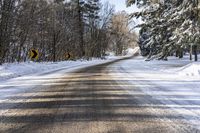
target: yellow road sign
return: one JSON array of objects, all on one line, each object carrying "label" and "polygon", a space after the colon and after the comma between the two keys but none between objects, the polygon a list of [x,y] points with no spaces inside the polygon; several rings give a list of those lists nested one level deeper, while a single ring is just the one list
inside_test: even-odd
[{"label": "yellow road sign", "polygon": [[36,59],[36,61],[39,57],[39,53],[38,50],[32,49],[30,52],[30,58],[32,59]]},{"label": "yellow road sign", "polygon": [[72,58],[72,54],[71,53],[67,53],[66,56],[67,61],[68,60]]}]

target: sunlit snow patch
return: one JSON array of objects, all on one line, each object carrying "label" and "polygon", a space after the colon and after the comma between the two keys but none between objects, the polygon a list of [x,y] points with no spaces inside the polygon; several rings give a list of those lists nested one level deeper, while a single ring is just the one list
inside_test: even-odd
[{"label": "sunlit snow patch", "polygon": [[179,75],[193,77],[200,77],[200,63],[191,63],[181,68],[179,72]]}]

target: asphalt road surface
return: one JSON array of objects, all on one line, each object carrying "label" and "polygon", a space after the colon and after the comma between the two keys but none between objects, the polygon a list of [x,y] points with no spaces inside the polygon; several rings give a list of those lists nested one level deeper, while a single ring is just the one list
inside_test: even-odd
[{"label": "asphalt road surface", "polygon": [[10,96],[6,99],[0,101],[0,114],[1,112],[0,121],[0,133],[21,133],[25,132],[30,133],[135,133],[183,133],[200,132],[194,126],[187,122],[187,119],[181,114],[175,111],[150,95],[145,93],[138,87],[127,81],[126,75],[122,76],[117,75],[117,73],[129,73],[117,65],[124,60],[133,60],[130,58],[123,59],[100,65],[85,68],[71,73],[67,73],[65,77],[55,79],[55,84],[53,85],[38,86],[34,88],[22,91],[15,94],[7,92],[5,95]]}]

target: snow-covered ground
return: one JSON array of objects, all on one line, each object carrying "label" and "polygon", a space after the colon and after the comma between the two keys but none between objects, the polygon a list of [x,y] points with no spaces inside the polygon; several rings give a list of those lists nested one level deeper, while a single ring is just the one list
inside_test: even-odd
[{"label": "snow-covered ground", "polygon": [[[32,78],[36,78],[39,76],[44,76],[43,77],[52,75],[53,76],[61,76],[63,73],[72,71],[78,69],[93,65],[95,65],[108,62],[117,59],[122,58],[124,57],[117,57],[113,55],[109,55],[105,60],[98,59],[94,59],[90,61],[83,60],[73,61],[56,62],[56,63],[50,62],[36,63],[38,62],[20,63],[3,64],[0,68],[0,79],[1,87],[4,82],[5,82],[9,80],[18,80],[31,77]],[[179,78],[185,80],[197,80],[197,82],[200,78],[200,62],[192,62],[190,61],[188,56],[187,56],[182,59],[178,59],[175,57],[169,57],[169,61],[161,61],[153,60],[155,61],[144,62],[145,58],[140,56],[136,58],[132,61],[132,65],[130,61],[128,64],[130,65],[124,65],[129,72],[133,71],[134,73],[138,73],[142,74],[147,78],[152,78],[152,79],[161,77],[159,75],[164,75],[162,77],[166,77],[167,79],[169,74],[171,79],[175,79]],[[125,56],[130,56],[132,55],[140,49],[138,48],[134,48],[136,49],[128,49],[123,52],[127,55]],[[138,70],[138,66],[141,66],[142,72]],[[156,76],[154,75],[157,74]]]},{"label": "snow-covered ground", "polygon": [[[8,97],[16,93],[19,93],[28,91],[39,86],[44,86],[55,85],[57,84],[55,83],[67,75],[66,74],[85,67],[96,65],[104,63],[109,62],[122,57],[111,57],[108,59],[104,60],[98,59],[94,59],[90,61],[68,61],[53,63],[49,62],[43,63],[33,63],[35,62],[27,63],[19,63],[5,64],[1,66],[0,67],[0,99],[9,99]],[[5,94],[9,94],[10,95],[5,95]],[[2,113],[0,110],[0,114]]]},{"label": "snow-covered ground", "polygon": [[[0,68],[0,87],[1,91],[9,91],[13,92],[22,91],[27,88],[33,88],[37,86],[41,86],[52,85],[56,84],[55,81],[60,79],[61,77],[66,75],[66,73],[72,72],[76,70],[90,66],[96,65],[109,62],[118,59],[131,56],[140,49],[138,48],[134,49],[130,49],[126,51],[129,53],[125,56],[117,56],[111,55],[106,57],[104,60],[100,59],[93,59],[89,61],[85,60],[71,61],[55,62],[57,63],[49,62],[38,63],[36,62],[17,63],[3,64]],[[3,88],[10,88],[5,90]]]},{"label": "snow-covered ground", "polygon": [[[199,70],[200,62],[190,62],[188,56],[180,60],[174,57],[170,57],[168,61],[161,61],[153,60],[155,61],[146,62],[144,57],[138,56],[132,59],[124,60],[110,65],[106,71],[109,75],[113,77],[112,81],[116,79],[116,83],[125,79],[125,84],[121,83],[122,87],[127,86],[131,89],[124,89],[134,96],[136,92],[137,94],[135,99],[142,100],[142,104],[137,106],[146,106],[154,108],[155,106],[155,111],[152,112],[159,114],[158,109],[162,111],[169,111],[169,109],[179,113],[174,115],[171,113],[169,117],[179,119],[179,116],[185,118],[186,122],[191,123],[197,128],[200,129],[199,125],[200,123],[200,81]],[[15,99],[10,99],[11,96],[18,94],[25,94],[25,92],[31,92],[30,94],[34,96],[35,95],[34,91],[35,91],[42,86],[45,90],[50,85],[66,85],[66,80],[65,78],[67,74],[72,72],[77,69],[84,68],[90,66],[108,62],[122,57],[111,56],[106,60],[97,60],[95,59],[91,61],[62,62],[52,63],[33,63],[11,64],[4,64],[0,69],[1,74],[3,79],[0,83],[0,102],[4,103],[15,102]],[[0,114],[3,114],[10,111],[6,109],[4,110],[0,110]],[[135,50],[129,50],[128,52],[133,51]],[[146,96],[145,98],[141,96],[140,95]],[[128,81],[131,84],[127,84]],[[19,102],[23,102],[23,100]],[[17,76],[22,75],[19,77]],[[16,78],[9,78],[14,77]],[[151,100],[153,101],[146,101]]]},{"label": "snow-covered ground", "polygon": [[89,65],[93,65],[105,62],[109,60],[99,60],[95,59],[91,61],[67,61],[52,63],[54,62],[49,62],[39,63],[35,62],[23,63],[18,63],[4,64],[1,66],[0,67],[0,81],[13,78],[20,77],[27,75],[36,75],[42,74],[49,73],[53,71],[57,71],[65,69],[70,69],[79,68],[84,66],[84,67]]},{"label": "snow-covered ground", "polygon": [[[95,65],[103,63],[117,59],[122,58],[122,56],[114,56],[114,54],[110,54],[112,55],[106,57],[104,60],[100,59],[93,59],[89,61],[85,60],[71,61],[67,61],[52,63],[54,62],[40,62],[42,63],[35,62],[17,63],[10,63],[4,64],[1,66],[0,67],[0,81],[2,81],[10,79],[19,77],[28,76],[42,75],[52,73],[56,71],[57,72],[60,70],[66,70],[64,69],[71,70],[82,68],[88,66]],[[140,49],[138,48],[132,49],[130,48],[126,50],[125,56],[131,56]]]},{"label": "snow-covered ground", "polygon": [[[84,60],[74,61],[68,61],[52,63],[53,62],[37,63],[33,62],[27,63],[19,63],[3,64],[0,68],[0,99],[7,99],[10,95],[27,91],[39,86],[45,86],[54,85],[58,84],[55,82],[59,81],[69,73],[82,68],[86,68],[87,67],[109,62],[126,57],[128,57],[134,54],[134,53],[138,51],[138,48],[134,49],[136,50],[131,50],[132,54],[129,52],[131,54],[124,56],[107,56],[105,60],[97,59],[93,59],[89,61]],[[9,95],[4,95],[7,94]]]},{"label": "snow-covered ground", "polygon": [[[116,69],[111,75],[114,78],[118,77],[122,77],[122,79],[130,83],[135,87],[132,87],[133,90],[138,88],[144,93],[150,96],[153,100],[148,106],[164,108],[170,108],[179,114],[180,118],[183,117],[188,121],[183,121],[185,122],[192,123],[196,128],[200,129],[199,125],[200,123],[200,62],[191,62],[187,56],[182,59],[178,59],[174,57],[170,57],[168,61],[160,61],[156,60],[148,62],[144,61],[146,59],[140,56],[131,60],[127,60],[114,64],[119,67],[112,67]],[[155,105],[150,105],[157,101],[158,103]],[[135,93],[135,91],[130,91],[129,94]]]},{"label": "snow-covered ground", "polygon": [[181,68],[180,68],[178,72],[179,72],[179,75],[181,75],[185,77],[189,77],[196,78],[200,80],[200,62],[195,62],[197,63],[191,63]]},{"label": "snow-covered ground", "polygon": [[175,57],[169,57],[169,60],[167,61],[163,61],[155,60],[146,62],[144,57],[138,56],[131,60],[132,61],[129,60],[117,63],[116,65],[120,65],[123,70],[128,71],[126,72],[130,75],[141,77],[137,79],[140,80],[141,78],[148,79],[152,81],[161,80],[159,79],[165,80],[165,79],[174,81],[175,82],[176,80],[200,82],[200,62],[198,62],[190,61],[188,56],[184,57],[183,59],[179,59]]},{"label": "snow-covered ground", "polygon": [[[72,61],[56,62],[57,63],[50,62],[36,63],[38,62],[20,63],[3,64],[0,68],[0,82],[4,82],[6,80],[17,78],[23,78],[27,77],[43,75],[52,74],[56,72],[57,75],[59,71],[61,75],[64,72],[61,70],[67,71],[71,71],[85,67],[93,65],[95,65],[108,62],[116,59],[123,58],[121,57],[117,57],[111,54],[110,56],[106,57],[106,59],[104,60],[98,59],[94,59],[90,61],[80,60],[76,61]],[[182,59],[178,59],[175,57],[170,57],[168,61],[161,61],[153,60],[155,61],[144,62],[145,58],[139,56],[134,60],[132,66],[129,62],[129,65],[125,65],[126,67],[130,67],[126,69],[131,71],[132,70],[135,74],[137,71],[137,69],[134,69],[135,67],[142,66],[141,68],[143,69],[144,74],[153,73],[158,73],[159,75],[164,74],[164,78],[166,75],[171,74],[175,76],[173,77],[184,79],[195,80],[199,80],[200,78],[200,62],[192,62],[190,61],[188,56],[187,56]],[[130,48],[123,52],[127,55],[125,56],[130,56],[132,55],[139,50],[139,48],[131,49]],[[151,79],[151,75],[145,75],[146,77],[150,76]]]},{"label": "snow-covered ground", "polygon": [[[144,63],[144,67],[148,69],[146,70],[155,70],[162,73],[163,74],[171,73],[175,75],[178,75],[178,77],[192,79],[200,79],[200,62],[196,62],[192,61],[189,60],[189,56],[185,56],[184,58],[180,59],[179,59],[175,57],[170,57],[169,56],[168,61],[160,61],[156,60]],[[137,57],[139,58],[143,60],[143,57]],[[200,55],[199,58],[200,60]]]},{"label": "snow-covered ground", "polygon": [[[49,78],[62,76],[63,74],[82,68],[89,66],[95,65],[112,61],[116,59],[122,58],[124,57],[118,57],[111,55],[104,60],[98,59],[94,59],[90,61],[85,61],[81,60],[75,61],[68,61],[52,63],[53,62],[35,63],[37,62],[21,63],[3,64],[0,68],[0,87],[9,86],[13,84],[17,84],[21,86],[25,84],[24,79],[34,79],[41,78],[36,82],[31,85],[38,85],[45,80],[40,80],[42,79],[47,79],[50,83]],[[175,57],[169,57],[169,61],[159,61],[157,60],[146,62],[144,57],[138,56],[131,61],[133,62],[128,61],[123,63],[123,68],[128,71],[129,74],[139,75],[139,77],[151,80],[151,81],[155,81],[159,79],[166,80],[164,79],[170,80],[174,80],[174,81],[178,80],[185,81],[200,81],[200,62],[190,62],[188,55],[182,59],[178,59]],[[126,56],[131,56],[140,49],[136,48],[134,49],[129,49],[125,51]],[[140,80],[140,78],[137,79]]]}]

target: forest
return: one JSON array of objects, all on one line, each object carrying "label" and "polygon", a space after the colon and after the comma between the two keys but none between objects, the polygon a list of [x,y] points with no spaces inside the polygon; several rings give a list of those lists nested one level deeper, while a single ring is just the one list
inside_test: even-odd
[{"label": "forest", "polygon": [[[133,5],[137,5],[137,7],[143,9],[139,12],[135,12],[131,14],[131,17],[141,18],[144,23],[137,25],[140,29],[140,33],[139,42],[141,50],[142,55],[147,56],[147,60],[158,59],[167,60],[167,57],[173,55],[183,59],[184,54],[189,53],[190,55],[190,60],[198,61],[198,56],[200,49],[200,4],[199,0],[127,0],[127,5],[129,6]],[[194,54],[194,59],[193,57]]]},{"label": "forest", "polygon": [[66,54],[69,53],[73,56],[73,59],[78,59],[82,58],[89,59],[92,57],[100,58],[105,56],[107,51],[112,51],[117,55],[121,55],[125,49],[137,41],[137,37],[130,25],[134,22],[129,18],[130,16],[125,12],[115,12],[114,6],[108,3],[102,3],[98,0],[74,0],[70,1],[60,0],[1,0],[0,3],[0,64],[4,63],[19,62],[25,62],[30,60],[29,55],[30,49],[37,49],[40,55],[38,61],[61,61],[66,60]]},{"label": "forest", "polygon": [[[200,49],[200,21],[199,17],[200,5],[198,0],[126,0],[127,8],[134,5],[142,11],[138,12],[134,12],[129,14],[124,11],[119,12],[115,12],[115,7],[108,2],[103,3],[99,0],[15,0],[0,0],[0,64],[15,62],[25,62],[30,60],[29,54],[31,49],[35,49],[39,51],[39,58],[37,61],[43,62],[44,61],[60,61],[67,60],[66,56],[69,52],[73,59],[89,59],[92,57],[102,58],[107,55],[107,52],[113,52],[117,55],[123,55],[123,51],[130,47],[136,46],[138,42],[141,51],[141,55],[146,56],[148,62],[153,59],[166,60],[168,56],[175,56],[182,59],[185,54],[189,53],[190,57],[190,60],[198,61],[198,56]],[[142,19],[142,23],[136,25],[133,20],[136,19]],[[134,32],[134,28],[139,28],[139,36]]]}]

